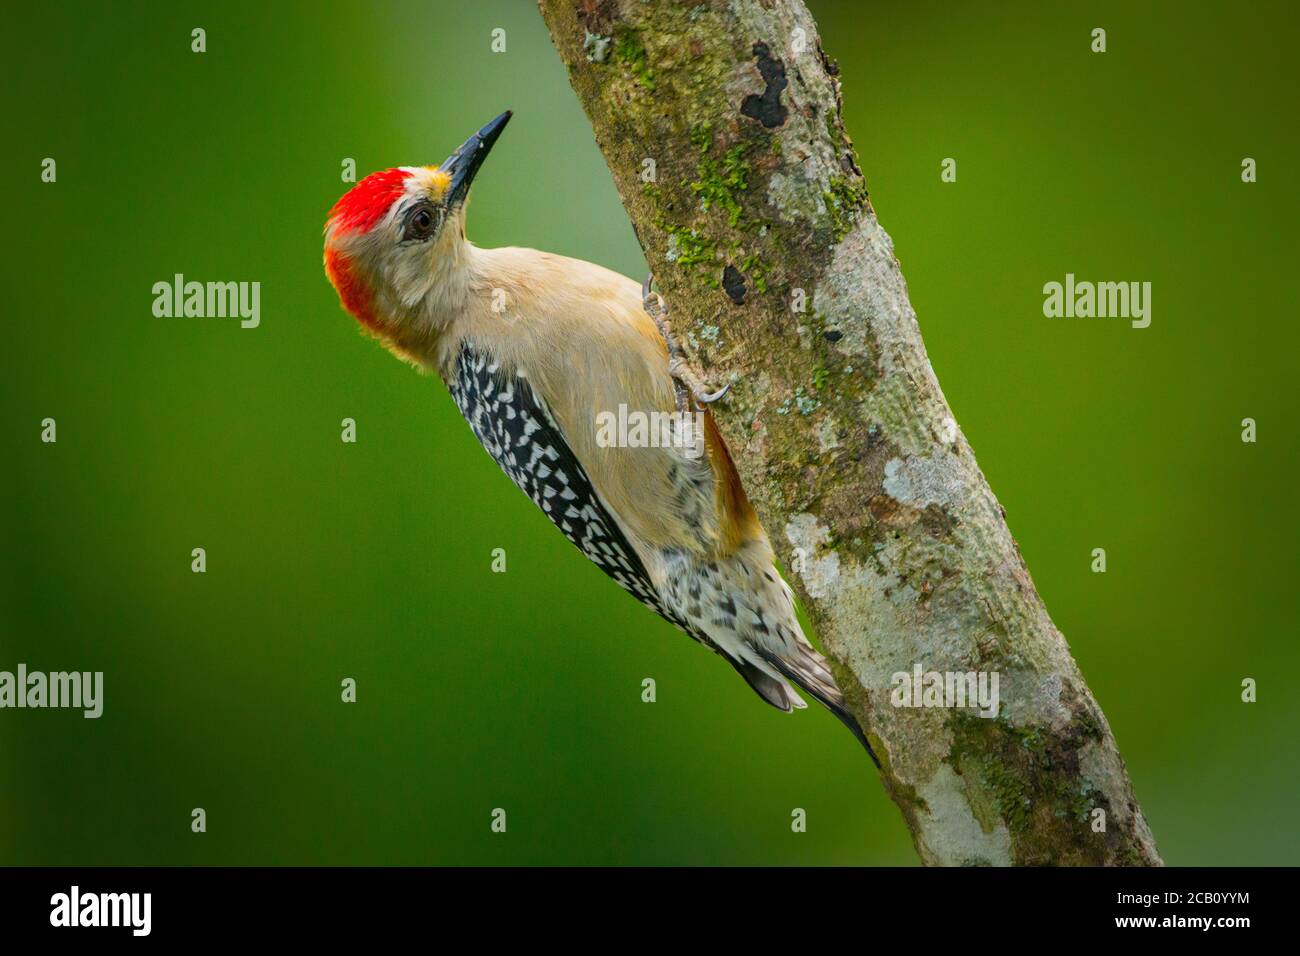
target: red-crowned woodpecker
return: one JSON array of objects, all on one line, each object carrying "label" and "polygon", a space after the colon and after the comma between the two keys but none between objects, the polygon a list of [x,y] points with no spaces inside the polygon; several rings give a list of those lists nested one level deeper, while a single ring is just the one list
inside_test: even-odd
[{"label": "red-crowned woodpecker", "polygon": [[[805,706],[794,686],[821,702],[848,726],[876,759],[824,660],[802,634],[790,589],[775,568],[773,550],[746,495],[727,448],[704,404],[711,399],[682,365],[660,297],[630,279],[591,263],[524,248],[481,249],[464,239],[465,203],[471,182],[511,115],[508,111],[483,127],[439,166],[393,168],[366,176],[337,202],[325,226],[325,270],[346,309],[393,354],[441,377],[479,441],[509,477],[591,561],[644,604],[727,661],[766,702],[785,712]],[[624,432],[609,426],[633,422]]]}]

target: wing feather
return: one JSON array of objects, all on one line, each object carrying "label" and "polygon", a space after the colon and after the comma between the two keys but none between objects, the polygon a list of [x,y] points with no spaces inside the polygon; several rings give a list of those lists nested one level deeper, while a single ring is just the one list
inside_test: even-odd
[{"label": "wing feather", "polygon": [[523,491],[582,553],[613,580],[652,610],[702,643],[711,644],[697,629],[689,626],[663,605],[642,561],[607,508],[544,402],[539,398],[522,370],[509,375],[467,341],[463,344],[449,388],[455,402],[483,447],[513,482]]}]

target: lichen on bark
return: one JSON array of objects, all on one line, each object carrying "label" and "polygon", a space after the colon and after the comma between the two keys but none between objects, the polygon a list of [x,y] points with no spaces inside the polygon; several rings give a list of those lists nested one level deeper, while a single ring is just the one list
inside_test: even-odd
[{"label": "lichen on bark", "polygon": [[[1157,864],[1161,862],[1106,722],[1032,584],[1015,542],[934,377],[889,237],[876,221],[852,143],[842,126],[837,68],[824,53],[812,17],[799,0],[719,0],[690,4],[611,0],[541,0],[539,5],[675,321],[689,360],[706,379],[733,386],[713,410],[755,507],[779,550],[841,686],[883,761],[882,781],[902,812],[923,862],[937,864]],[[962,710],[892,706],[892,677],[920,664],[929,672],[998,672],[1002,704],[988,720]]]}]

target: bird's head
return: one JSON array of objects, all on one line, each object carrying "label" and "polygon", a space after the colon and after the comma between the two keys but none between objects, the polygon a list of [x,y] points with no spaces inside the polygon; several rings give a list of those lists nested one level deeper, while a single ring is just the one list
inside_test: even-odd
[{"label": "bird's head", "polygon": [[325,270],[344,307],[372,334],[392,342],[428,332],[438,321],[438,315],[466,294],[466,259],[469,249],[464,237],[464,207],[473,178],[512,114],[508,110],[484,126],[438,166],[390,168],[364,177],[332,207],[325,226]]}]

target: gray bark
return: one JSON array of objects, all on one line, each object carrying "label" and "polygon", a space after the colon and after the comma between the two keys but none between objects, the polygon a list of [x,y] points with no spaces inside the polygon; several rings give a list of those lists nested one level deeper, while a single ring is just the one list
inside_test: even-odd
[{"label": "gray bark", "polygon": [[[935,379],[889,236],[878,225],[841,116],[837,70],[823,53],[814,21],[800,0],[722,0],[682,4],[639,0],[539,0],[543,15],[673,316],[690,364],[708,383],[732,388],[713,409],[752,500],[784,563],[850,704],[884,763],[882,778],[926,864],[1160,865],[1161,861],[1108,725],[1037,593],[1003,515]],[[1001,708],[991,720],[969,709],[893,706],[894,674],[923,671],[998,673]]]}]

